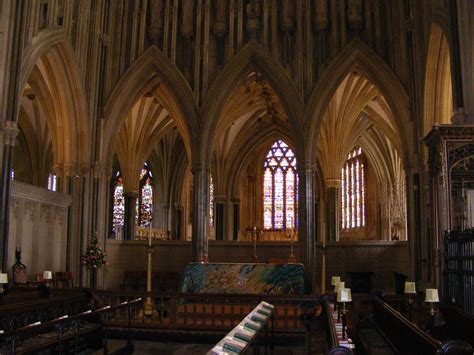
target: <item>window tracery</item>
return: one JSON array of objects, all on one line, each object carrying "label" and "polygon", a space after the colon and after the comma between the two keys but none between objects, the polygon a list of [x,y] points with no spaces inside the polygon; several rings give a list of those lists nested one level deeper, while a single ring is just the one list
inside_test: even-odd
[{"label": "window tracery", "polygon": [[365,178],[366,174],[366,167],[364,155],[361,147],[357,147],[349,153],[345,164],[341,171],[341,228],[346,230],[351,229],[365,227],[366,223],[366,210],[365,206],[366,196],[366,182]]},{"label": "window tracery", "polygon": [[290,149],[286,143],[281,140],[277,140],[268,152],[263,165],[264,170],[263,179],[263,213],[264,229],[284,229],[295,228],[298,223],[297,217],[298,185],[298,177],[296,173],[296,158],[294,152]]}]

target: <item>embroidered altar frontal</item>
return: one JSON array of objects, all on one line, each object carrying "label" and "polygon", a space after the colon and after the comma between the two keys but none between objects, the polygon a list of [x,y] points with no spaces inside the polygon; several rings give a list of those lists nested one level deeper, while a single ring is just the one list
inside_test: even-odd
[{"label": "embroidered altar frontal", "polygon": [[181,287],[181,292],[192,293],[221,293],[244,294],[305,294],[304,275],[303,264],[270,264],[216,263],[188,263],[185,269],[183,280]]}]

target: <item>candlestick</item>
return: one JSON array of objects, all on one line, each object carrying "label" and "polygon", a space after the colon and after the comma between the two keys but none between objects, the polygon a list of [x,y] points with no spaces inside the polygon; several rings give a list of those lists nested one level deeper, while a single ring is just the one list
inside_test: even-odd
[{"label": "candlestick", "polygon": [[151,247],[152,243],[152,229],[151,224],[150,222],[149,231],[148,246]]},{"label": "candlestick", "polygon": [[[152,290],[152,257],[153,249],[151,245],[151,231],[150,233],[149,244],[148,248],[147,267],[147,285],[146,290],[149,294]],[[151,297],[147,295],[144,307],[144,312],[146,316],[151,316],[153,313],[153,305]]]},{"label": "candlestick", "polygon": [[257,231],[256,226],[254,226],[253,235],[254,241],[253,254],[254,252],[253,258],[255,263],[259,262],[258,261],[257,252]]}]

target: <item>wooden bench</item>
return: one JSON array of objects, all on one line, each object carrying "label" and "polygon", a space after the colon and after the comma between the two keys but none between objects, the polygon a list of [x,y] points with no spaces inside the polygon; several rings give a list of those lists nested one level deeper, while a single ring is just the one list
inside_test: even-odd
[{"label": "wooden bench", "polygon": [[396,353],[407,354],[470,354],[472,355],[473,351],[471,346],[462,340],[451,340],[442,342],[434,338],[425,332],[377,296],[373,296],[372,301],[375,325],[377,329]]},{"label": "wooden bench", "polygon": [[[14,330],[1,334],[0,339],[2,346],[0,349],[0,354],[34,354],[48,350],[59,354],[72,352],[76,354],[79,351],[89,348],[98,349],[104,346],[104,354],[107,353],[107,339],[108,313],[127,308],[126,312],[130,315],[132,307],[142,302],[140,298],[131,301],[112,306],[107,306],[93,311],[89,310],[72,316],[64,315],[50,321],[44,323],[36,322]],[[133,353],[133,346],[131,342],[130,331],[129,326],[128,335],[128,341],[125,347],[126,353]]]},{"label": "wooden bench", "polygon": [[442,340],[456,339],[460,339],[465,341],[474,347],[474,315],[465,312],[459,308],[445,303],[440,303],[439,308],[445,320],[445,325],[438,329],[433,329],[433,335]]},{"label": "wooden bench", "polygon": [[320,298],[320,303],[322,307],[322,311],[321,315],[324,326],[328,348],[327,354],[334,355],[340,355],[353,354],[352,349],[342,345],[340,343],[338,335],[338,330],[336,330],[335,323],[333,320],[333,296],[326,294]]}]

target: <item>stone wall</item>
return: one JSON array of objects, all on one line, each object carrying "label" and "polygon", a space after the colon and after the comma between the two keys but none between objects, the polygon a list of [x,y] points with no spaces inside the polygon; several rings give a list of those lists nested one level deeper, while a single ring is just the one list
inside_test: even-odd
[{"label": "stone wall", "polygon": [[14,181],[12,185],[12,198],[10,208],[10,220],[8,254],[8,264],[11,268],[15,262],[15,248],[21,248],[22,262],[26,265],[29,278],[33,281],[36,273],[46,270],[59,271],[65,271],[66,261],[67,225],[68,207],[73,199],[68,195],[51,191],[38,187]]},{"label": "stone wall", "polygon": [[[408,274],[408,247],[406,242],[339,242],[327,244],[327,278],[329,283],[329,275],[340,275],[343,280],[348,280],[347,271],[372,271],[376,273],[375,286],[388,292],[393,292],[394,286],[392,270]],[[109,240],[107,244],[107,250],[109,265],[102,275],[103,287],[111,289],[118,288],[122,282],[124,270],[142,271],[146,270],[146,242],[136,241],[123,241]],[[170,271],[182,273],[187,262],[192,260],[191,242],[182,241],[163,241],[154,243],[153,271]],[[209,246],[209,257],[212,262],[225,262],[248,263],[253,261],[253,244],[248,242],[210,241]],[[259,243],[257,247],[257,254],[259,262],[278,261],[286,260],[290,253],[290,243]],[[321,245],[317,245],[316,292],[319,292],[321,279]],[[294,253],[298,259],[298,248],[295,244]]]}]

